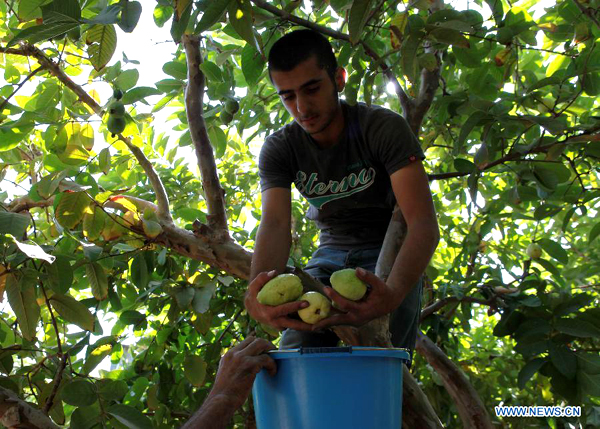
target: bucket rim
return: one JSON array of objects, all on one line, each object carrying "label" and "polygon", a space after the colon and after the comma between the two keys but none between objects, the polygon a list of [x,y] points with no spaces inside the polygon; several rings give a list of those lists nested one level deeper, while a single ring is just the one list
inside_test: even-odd
[{"label": "bucket rim", "polygon": [[399,358],[406,361],[410,360],[411,353],[409,349],[403,348],[364,347],[356,346],[348,347],[327,347],[301,348],[278,350],[271,350],[266,353],[275,359],[287,359],[299,357],[303,358],[324,357],[347,357],[351,355],[355,355],[361,357],[378,357]]}]

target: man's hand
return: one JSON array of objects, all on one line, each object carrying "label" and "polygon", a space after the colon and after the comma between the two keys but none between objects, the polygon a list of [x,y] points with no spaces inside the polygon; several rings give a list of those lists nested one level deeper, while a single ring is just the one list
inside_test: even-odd
[{"label": "man's hand", "polygon": [[271,326],[279,330],[283,330],[287,328],[302,331],[311,331],[312,326],[299,320],[290,318],[289,315],[309,305],[306,301],[296,301],[276,306],[261,305],[257,300],[257,294],[267,282],[276,276],[276,271],[261,272],[249,285],[245,300],[245,306],[249,314],[256,320],[260,322]]},{"label": "man's hand", "polygon": [[271,375],[275,375],[277,371],[276,363],[266,352],[275,348],[275,346],[266,340],[249,336],[243,341],[231,349],[221,358],[216,378],[212,389],[208,398],[218,396],[227,401],[234,411],[243,405],[250,393],[256,376],[261,369],[265,368]]},{"label": "man's hand", "polygon": [[344,325],[361,326],[372,320],[391,312],[399,305],[399,298],[389,286],[379,278],[372,273],[361,268],[356,268],[357,277],[371,286],[365,298],[359,301],[352,301],[344,298],[329,286],[324,289],[325,294],[333,301],[342,313],[335,314],[320,321],[312,327],[312,331],[319,331],[323,329],[338,325]]}]

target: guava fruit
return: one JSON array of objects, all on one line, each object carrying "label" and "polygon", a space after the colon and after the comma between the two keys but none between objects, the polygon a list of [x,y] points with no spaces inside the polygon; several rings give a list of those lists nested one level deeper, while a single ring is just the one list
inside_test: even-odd
[{"label": "guava fruit", "polygon": [[256,296],[259,303],[265,305],[276,306],[296,300],[302,295],[303,287],[299,277],[293,274],[281,274],[267,282]]},{"label": "guava fruit", "polygon": [[109,104],[108,109],[109,114],[113,116],[114,117],[120,117],[122,118],[125,114],[125,108],[123,103],[119,101],[114,101]]},{"label": "guava fruit", "polygon": [[117,100],[119,100],[123,97],[123,93],[120,89],[116,88],[115,88],[113,92],[113,98]]},{"label": "guava fruit", "polygon": [[221,120],[224,125],[228,125],[233,119],[233,114],[230,113],[225,110],[220,112],[220,118]]},{"label": "guava fruit", "polygon": [[124,118],[111,115],[109,115],[107,122],[107,127],[108,131],[112,134],[119,134],[124,131],[126,124],[126,122]]},{"label": "guava fruit", "polygon": [[367,285],[356,276],[356,272],[354,268],[347,268],[334,272],[329,279],[334,290],[345,298],[354,301],[360,300],[365,294],[367,290]]},{"label": "guava fruit", "polygon": [[160,224],[158,222],[151,220],[145,220],[144,218],[143,223],[143,229],[145,234],[150,238],[155,238],[162,232],[162,228]]},{"label": "guava fruit", "polygon": [[224,105],[225,111],[233,115],[234,114],[239,110],[239,103],[234,99],[228,99],[225,103]]},{"label": "guava fruit", "polygon": [[540,245],[536,243],[530,243],[526,250],[527,255],[532,259],[538,259],[541,257],[542,253],[542,249]]},{"label": "guava fruit", "polygon": [[314,324],[325,318],[329,315],[331,308],[331,303],[326,296],[318,292],[311,291],[302,295],[299,300],[308,301],[310,305],[308,307],[298,310],[298,314],[305,323]]}]

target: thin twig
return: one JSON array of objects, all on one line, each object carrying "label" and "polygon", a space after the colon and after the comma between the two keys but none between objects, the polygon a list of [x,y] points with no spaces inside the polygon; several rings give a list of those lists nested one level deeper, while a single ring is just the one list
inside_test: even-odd
[{"label": "thin twig", "polygon": [[8,103],[11,98],[21,89],[24,84],[28,81],[36,74],[44,68],[40,66],[28,74],[25,79],[17,85],[16,89],[0,104],[0,113]]}]

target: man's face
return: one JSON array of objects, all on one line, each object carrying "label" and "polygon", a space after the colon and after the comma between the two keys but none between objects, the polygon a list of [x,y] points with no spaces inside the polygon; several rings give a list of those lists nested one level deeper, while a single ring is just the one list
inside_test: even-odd
[{"label": "man's face", "polygon": [[316,56],[312,56],[289,71],[271,71],[272,81],[285,107],[300,126],[317,140],[331,138],[329,131],[340,127],[335,127],[339,120],[343,123],[343,117],[337,94],[344,86],[344,80],[343,69],[338,69],[334,83],[325,69],[319,67]]}]

